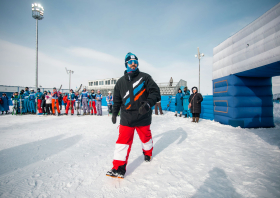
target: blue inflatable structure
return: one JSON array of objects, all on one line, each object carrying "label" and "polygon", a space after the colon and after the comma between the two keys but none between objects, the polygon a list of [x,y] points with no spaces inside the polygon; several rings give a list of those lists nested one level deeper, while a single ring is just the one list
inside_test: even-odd
[{"label": "blue inflatable structure", "polygon": [[280,2],[265,14],[219,45],[213,51],[214,55],[213,60],[213,91],[214,119],[220,123],[230,125],[235,127],[239,126],[244,128],[267,127],[274,127],[273,113],[272,76],[280,76]]}]

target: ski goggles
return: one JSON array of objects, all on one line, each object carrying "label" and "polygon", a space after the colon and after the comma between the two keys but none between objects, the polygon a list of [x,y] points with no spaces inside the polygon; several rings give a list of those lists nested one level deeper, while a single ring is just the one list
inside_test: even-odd
[{"label": "ski goggles", "polygon": [[127,61],[127,64],[132,65],[133,63],[137,65],[138,65],[138,60],[131,60]]}]

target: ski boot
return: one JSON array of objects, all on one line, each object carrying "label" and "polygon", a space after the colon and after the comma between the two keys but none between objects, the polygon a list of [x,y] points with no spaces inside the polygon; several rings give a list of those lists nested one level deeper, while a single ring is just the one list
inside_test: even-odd
[{"label": "ski boot", "polygon": [[182,117],[182,114],[180,114],[179,117]]},{"label": "ski boot", "polygon": [[64,113],[64,115],[69,115],[65,113]]},{"label": "ski boot", "polygon": [[176,112],[175,117],[177,117],[177,113]]},{"label": "ski boot", "polygon": [[145,162],[150,162],[151,160],[151,156],[145,155],[144,154],[144,158]]},{"label": "ski boot", "polygon": [[58,116],[61,116],[60,112],[59,114],[58,112]]},{"label": "ski boot", "polygon": [[107,174],[105,175],[110,177],[123,179],[124,178],[124,174],[119,173],[117,170],[113,169],[112,169],[106,173]]},{"label": "ski boot", "polygon": [[184,118],[187,118],[187,116],[188,118],[187,113]]},{"label": "ski boot", "polygon": [[70,114],[73,115],[75,114]]},{"label": "ski boot", "polygon": [[106,173],[106,176],[110,176],[110,177],[123,179],[125,174],[126,170],[125,171],[126,164],[122,166],[120,166],[119,165],[118,170],[112,169]]},{"label": "ski boot", "polygon": [[86,115],[85,111],[83,114],[84,115]]},{"label": "ski boot", "polygon": [[192,122],[195,122],[195,117],[192,117]]},{"label": "ski boot", "polygon": [[88,115],[90,115],[89,111],[87,114]]}]

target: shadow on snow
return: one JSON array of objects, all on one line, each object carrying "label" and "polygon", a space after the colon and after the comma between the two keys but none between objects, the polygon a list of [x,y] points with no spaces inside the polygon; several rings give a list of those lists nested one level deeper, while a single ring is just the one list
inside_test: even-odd
[{"label": "shadow on snow", "polygon": [[0,151],[0,160],[1,164],[0,169],[0,176],[2,175],[24,167],[42,160],[46,158],[56,154],[74,145],[81,140],[82,136],[78,135],[64,139],[60,140],[63,136],[62,134],[57,136],[38,141],[18,146]]},{"label": "shadow on snow", "polygon": [[[181,127],[174,130],[168,131],[164,133],[157,135],[153,137],[153,140],[160,137],[160,139],[156,141],[156,143],[152,146],[154,146],[153,153],[153,158],[154,158],[161,152],[168,147],[177,140],[180,139],[178,143],[176,144],[180,144],[187,138],[187,134]],[[128,163],[127,169],[126,176],[130,175],[134,170],[144,162],[144,158],[143,154],[140,156],[131,163]]]},{"label": "shadow on snow", "polygon": [[243,197],[238,193],[237,193],[234,187],[226,174],[222,169],[215,167],[208,173],[209,177],[207,178],[202,186],[200,186],[196,193],[192,198],[228,198],[238,198]]}]

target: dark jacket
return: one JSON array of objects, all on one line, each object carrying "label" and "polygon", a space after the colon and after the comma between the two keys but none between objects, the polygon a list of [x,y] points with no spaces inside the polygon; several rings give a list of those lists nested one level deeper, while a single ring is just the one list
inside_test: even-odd
[{"label": "dark jacket", "polygon": [[142,104],[140,103],[146,101],[149,103],[150,107],[154,106],[157,102],[161,100],[160,92],[159,88],[150,75],[139,71],[139,69],[132,73],[127,73],[125,70],[124,76],[119,79],[116,84],[114,88],[113,103],[113,115],[117,116],[121,108],[121,113],[120,124],[126,126],[132,127],[137,126],[146,126],[151,124],[152,112],[151,107],[149,112],[143,115],[139,114],[139,109]]},{"label": "dark jacket", "polygon": [[45,98],[46,96],[47,95],[43,93],[42,98],[42,100],[41,107],[45,107],[46,105],[46,98]]},{"label": "dark jacket", "polygon": [[194,87],[192,88],[192,92],[193,92],[193,89],[196,88],[197,91],[196,94],[192,93],[191,96],[189,98],[189,102],[191,102],[191,113],[201,113],[201,103],[203,100],[203,98],[201,94],[197,92],[199,91],[198,90],[197,87]]},{"label": "dark jacket", "polygon": [[60,96],[58,98],[59,105],[62,105],[62,102],[63,98],[61,93]]}]

